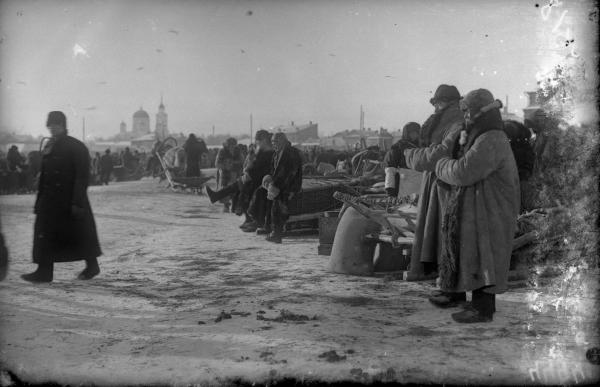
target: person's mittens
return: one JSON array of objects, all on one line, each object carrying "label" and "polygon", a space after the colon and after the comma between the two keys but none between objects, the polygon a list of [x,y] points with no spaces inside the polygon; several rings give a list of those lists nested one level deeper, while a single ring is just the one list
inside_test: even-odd
[{"label": "person's mittens", "polygon": [[267,190],[267,198],[270,200],[274,200],[279,194],[280,190],[272,184],[270,184]]},{"label": "person's mittens", "polygon": [[263,178],[262,182],[261,184],[264,189],[268,189],[269,184],[271,184],[273,180],[271,175],[265,175]]}]

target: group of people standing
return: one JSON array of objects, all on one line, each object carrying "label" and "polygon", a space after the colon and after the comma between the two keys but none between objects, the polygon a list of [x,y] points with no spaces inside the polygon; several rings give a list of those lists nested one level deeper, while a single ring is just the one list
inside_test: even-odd
[{"label": "group of people standing", "polygon": [[[430,101],[435,110],[419,130],[418,124],[410,123],[405,126],[406,137],[393,146],[386,158],[388,165],[412,169],[423,172],[417,214],[416,230],[413,244],[409,274],[414,279],[424,278],[430,273],[438,273],[441,289],[429,298],[430,302],[440,308],[466,306],[465,310],[452,314],[454,320],[461,323],[485,322],[492,321],[495,310],[495,295],[506,291],[512,246],[520,204],[519,172],[510,142],[505,132],[500,110],[502,104],[486,89],[473,90],[462,98],[456,86],[444,85],[439,86]],[[466,303],[467,291],[473,292],[471,304]]]},{"label": "group of people standing", "polygon": [[251,150],[243,162],[235,150],[235,143],[228,140],[218,155],[216,165],[219,169],[218,191],[213,191],[207,186],[207,193],[212,203],[222,201],[228,210],[229,199],[236,214],[245,216],[245,222],[239,227],[245,232],[254,232],[258,235],[266,235],[266,240],[275,243],[281,243],[283,227],[289,216],[288,206],[291,199],[302,189],[302,156],[299,150],[293,147],[284,133],[280,132],[273,134],[265,130],[258,130],[255,137],[256,151]]}]

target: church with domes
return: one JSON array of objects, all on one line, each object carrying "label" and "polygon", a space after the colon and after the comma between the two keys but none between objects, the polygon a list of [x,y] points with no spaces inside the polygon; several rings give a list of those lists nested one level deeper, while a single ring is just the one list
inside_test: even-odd
[{"label": "church with domes", "polygon": [[168,115],[165,110],[162,96],[156,117],[155,130],[151,131],[150,115],[141,107],[132,115],[132,122],[131,131],[127,131],[127,126],[123,120],[120,124],[119,133],[116,137],[121,140],[129,140],[138,139],[142,137],[150,139],[163,139],[169,136],[168,123]]},{"label": "church with domes", "polygon": [[133,136],[136,137],[142,136],[150,133],[150,119],[149,114],[141,108],[133,114],[133,118],[132,131]]}]

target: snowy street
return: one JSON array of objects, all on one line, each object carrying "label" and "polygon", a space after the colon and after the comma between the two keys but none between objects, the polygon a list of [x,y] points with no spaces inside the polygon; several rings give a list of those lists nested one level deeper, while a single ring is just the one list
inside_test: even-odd
[{"label": "snowy street", "polygon": [[238,230],[243,218],[223,213],[221,205],[211,205],[206,196],[172,192],[156,180],[147,179],[88,188],[104,256],[99,258],[102,273],[88,282],[75,280],[85,262],[56,264],[52,284],[32,285],[19,278],[36,267],[31,261],[34,195],[0,196],[1,226],[9,247],[11,265],[7,279],[0,283],[0,366],[25,382],[53,381],[62,384],[221,384],[235,380],[262,382],[293,378],[299,381],[391,381],[419,383],[488,384],[589,383],[600,378],[600,368],[586,360],[586,349],[600,346],[595,323],[598,317],[597,272],[591,271],[569,290],[559,276],[538,287],[517,287],[499,297],[493,323],[460,325],[450,319],[455,309],[436,309],[426,299],[434,287],[434,282],[407,282],[391,277],[359,277],[334,274],[325,270],[328,257],[317,255],[318,237],[305,235],[284,238],[282,245],[268,243],[261,237]]}]

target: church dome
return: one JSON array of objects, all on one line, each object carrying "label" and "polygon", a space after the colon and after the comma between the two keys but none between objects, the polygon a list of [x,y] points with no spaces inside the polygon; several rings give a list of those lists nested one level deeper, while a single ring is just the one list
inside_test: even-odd
[{"label": "church dome", "polygon": [[133,118],[148,118],[149,120],[149,116],[147,112],[140,108],[141,109],[134,113]]}]

